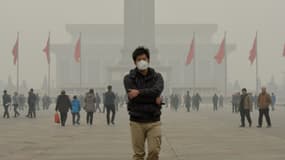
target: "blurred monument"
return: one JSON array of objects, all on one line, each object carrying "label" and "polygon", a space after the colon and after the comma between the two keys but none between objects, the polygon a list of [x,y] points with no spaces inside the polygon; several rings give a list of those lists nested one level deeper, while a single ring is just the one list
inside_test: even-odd
[{"label": "blurred monument", "polygon": [[[82,85],[84,90],[92,87],[99,91],[104,91],[107,85],[112,84],[115,90],[123,93],[123,77],[130,69],[134,67],[131,55],[133,50],[138,46],[144,46],[150,48],[151,54],[151,65],[163,74],[166,84],[166,93],[174,92],[178,93],[182,93],[193,88],[193,64],[186,66],[185,63],[194,31],[196,35],[196,90],[204,96],[210,96],[215,92],[224,90],[225,85],[225,64],[217,65],[214,59],[214,57],[220,45],[211,42],[214,35],[218,30],[218,26],[214,24],[155,24],[155,2],[152,0],[124,0],[124,24],[70,24],[66,25],[67,32],[71,34],[72,38],[71,42],[67,44],[53,44],[51,47],[52,52],[56,55],[56,84],[57,88],[63,88],[69,90],[74,90],[79,89],[80,78],[79,77],[79,71],[80,65],[75,62],[73,56],[75,44],[80,32],[82,33],[81,46],[82,72]],[[227,44],[227,54],[234,50],[235,45]]]}]

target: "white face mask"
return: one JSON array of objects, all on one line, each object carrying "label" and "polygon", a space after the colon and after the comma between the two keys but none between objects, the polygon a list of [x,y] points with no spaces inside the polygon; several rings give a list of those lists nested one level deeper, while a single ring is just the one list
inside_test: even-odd
[{"label": "white face mask", "polygon": [[137,64],[137,68],[140,70],[144,70],[148,69],[149,65],[149,63],[147,61],[143,60],[139,61]]}]

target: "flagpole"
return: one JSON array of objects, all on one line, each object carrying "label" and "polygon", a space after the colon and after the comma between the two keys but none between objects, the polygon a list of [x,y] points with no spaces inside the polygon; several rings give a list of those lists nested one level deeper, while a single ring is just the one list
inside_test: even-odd
[{"label": "flagpole", "polygon": [[19,55],[19,32],[17,32],[17,39],[18,43],[17,46],[18,44],[17,49],[17,91],[19,94],[19,58],[20,60]]},{"label": "flagpole", "polygon": [[[195,94],[196,86],[196,53],[194,52],[196,52],[194,49],[193,60],[193,96]],[[196,32],[193,33],[194,45],[196,45],[195,42],[196,44],[195,33]],[[195,49],[195,46],[194,47]]]},{"label": "flagpole", "polygon": [[50,64],[48,64],[48,96],[50,96]]},{"label": "flagpole", "polygon": [[80,91],[82,88],[82,59],[81,46],[81,33],[81,31],[79,36],[80,36],[79,38],[80,40],[79,44],[80,42],[79,47],[80,45]]},{"label": "flagpole", "polygon": [[256,32],[256,95],[258,92],[258,84],[259,70],[258,65],[259,67],[258,62],[258,32]]},{"label": "flagpole", "polygon": [[226,46],[226,40],[227,32],[225,32],[224,35],[225,43],[225,47],[224,45],[225,49],[224,47],[225,53],[225,94],[224,92],[225,95],[223,96],[227,97],[227,84],[228,79],[227,75],[228,77],[227,72],[228,63],[227,60],[227,52],[226,48],[227,44]]},{"label": "flagpole", "polygon": [[49,42],[48,47],[48,53],[49,51],[48,56],[48,96],[50,96],[50,64],[51,60],[50,55],[50,31],[49,33],[48,40],[49,40],[48,44]]}]

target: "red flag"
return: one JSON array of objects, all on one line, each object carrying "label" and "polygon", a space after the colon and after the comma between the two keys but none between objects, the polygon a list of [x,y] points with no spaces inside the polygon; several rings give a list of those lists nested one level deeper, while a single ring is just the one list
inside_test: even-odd
[{"label": "red flag", "polygon": [[218,51],[215,57],[213,58],[215,58],[217,63],[220,64],[221,64],[224,58],[225,54],[225,36],[221,43]]},{"label": "red flag", "polygon": [[195,49],[195,37],[193,37],[189,52],[186,60],[186,65],[187,65],[191,64],[193,57],[194,59]]},{"label": "red flag", "polygon": [[285,45],[284,43],[283,55],[285,58]]},{"label": "red flag", "polygon": [[75,60],[78,64],[80,62],[81,52],[81,36],[80,36],[76,44],[74,55]]},{"label": "red flag", "polygon": [[46,55],[48,64],[50,64],[50,35],[49,35],[46,46],[45,47],[43,50],[43,51]]},{"label": "red flag", "polygon": [[13,58],[14,56],[13,61],[13,62],[15,66],[18,60],[18,56],[19,44],[19,36],[17,33],[17,39],[13,47],[12,52]]},{"label": "red flag", "polygon": [[249,59],[251,64],[253,64],[254,60],[256,59],[257,53],[257,35],[256,33],[256,37],[255,37],[252,49],[250,51]]}]

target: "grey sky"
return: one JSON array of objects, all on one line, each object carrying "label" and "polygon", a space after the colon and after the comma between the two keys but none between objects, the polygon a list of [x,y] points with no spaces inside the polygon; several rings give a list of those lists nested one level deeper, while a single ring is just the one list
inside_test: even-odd
[{"label": "grey sky", "polygon": [[[263,84],[271,79],[271,75],[275,75],[277,82],[281,83],[285,66],[285,58],[281,57],[282,52],[285,41],[285,25],[284,18],[285,0],[188,0],[156,0],[156,23],[180,23],[193,24],[197,23],[205,24],[209,23],[219,24],[219,31],[213,39],[213,42],[220,43],[224,31],[228,32],[227,42],[237,43],[237,50],[229,56],[229,81],[233,81],[238,78],[242,85],[249,88],[255,88],[255,66],[249,66],[248,54],[253,42],[256,30],[259,30],[259,44],[258,49],[260,60],[260,74]],[[70,37],[65,30],[65,24],[69,23],[76,24],[123,23],[123,0],[0,0],[0,59],[0,79],[7,82],[7,76],[10,74],[15,82],[16,68],[12,63],[12,58],[11,51],[16,39],[16,32],[20,31],[21,78],[28,81],[29,86],[39,87],[47,70],[46,60],[42,51],[46,42],[48,31],[52,31],[52,43],[57,42],[61,43],[68,42]]]}]

